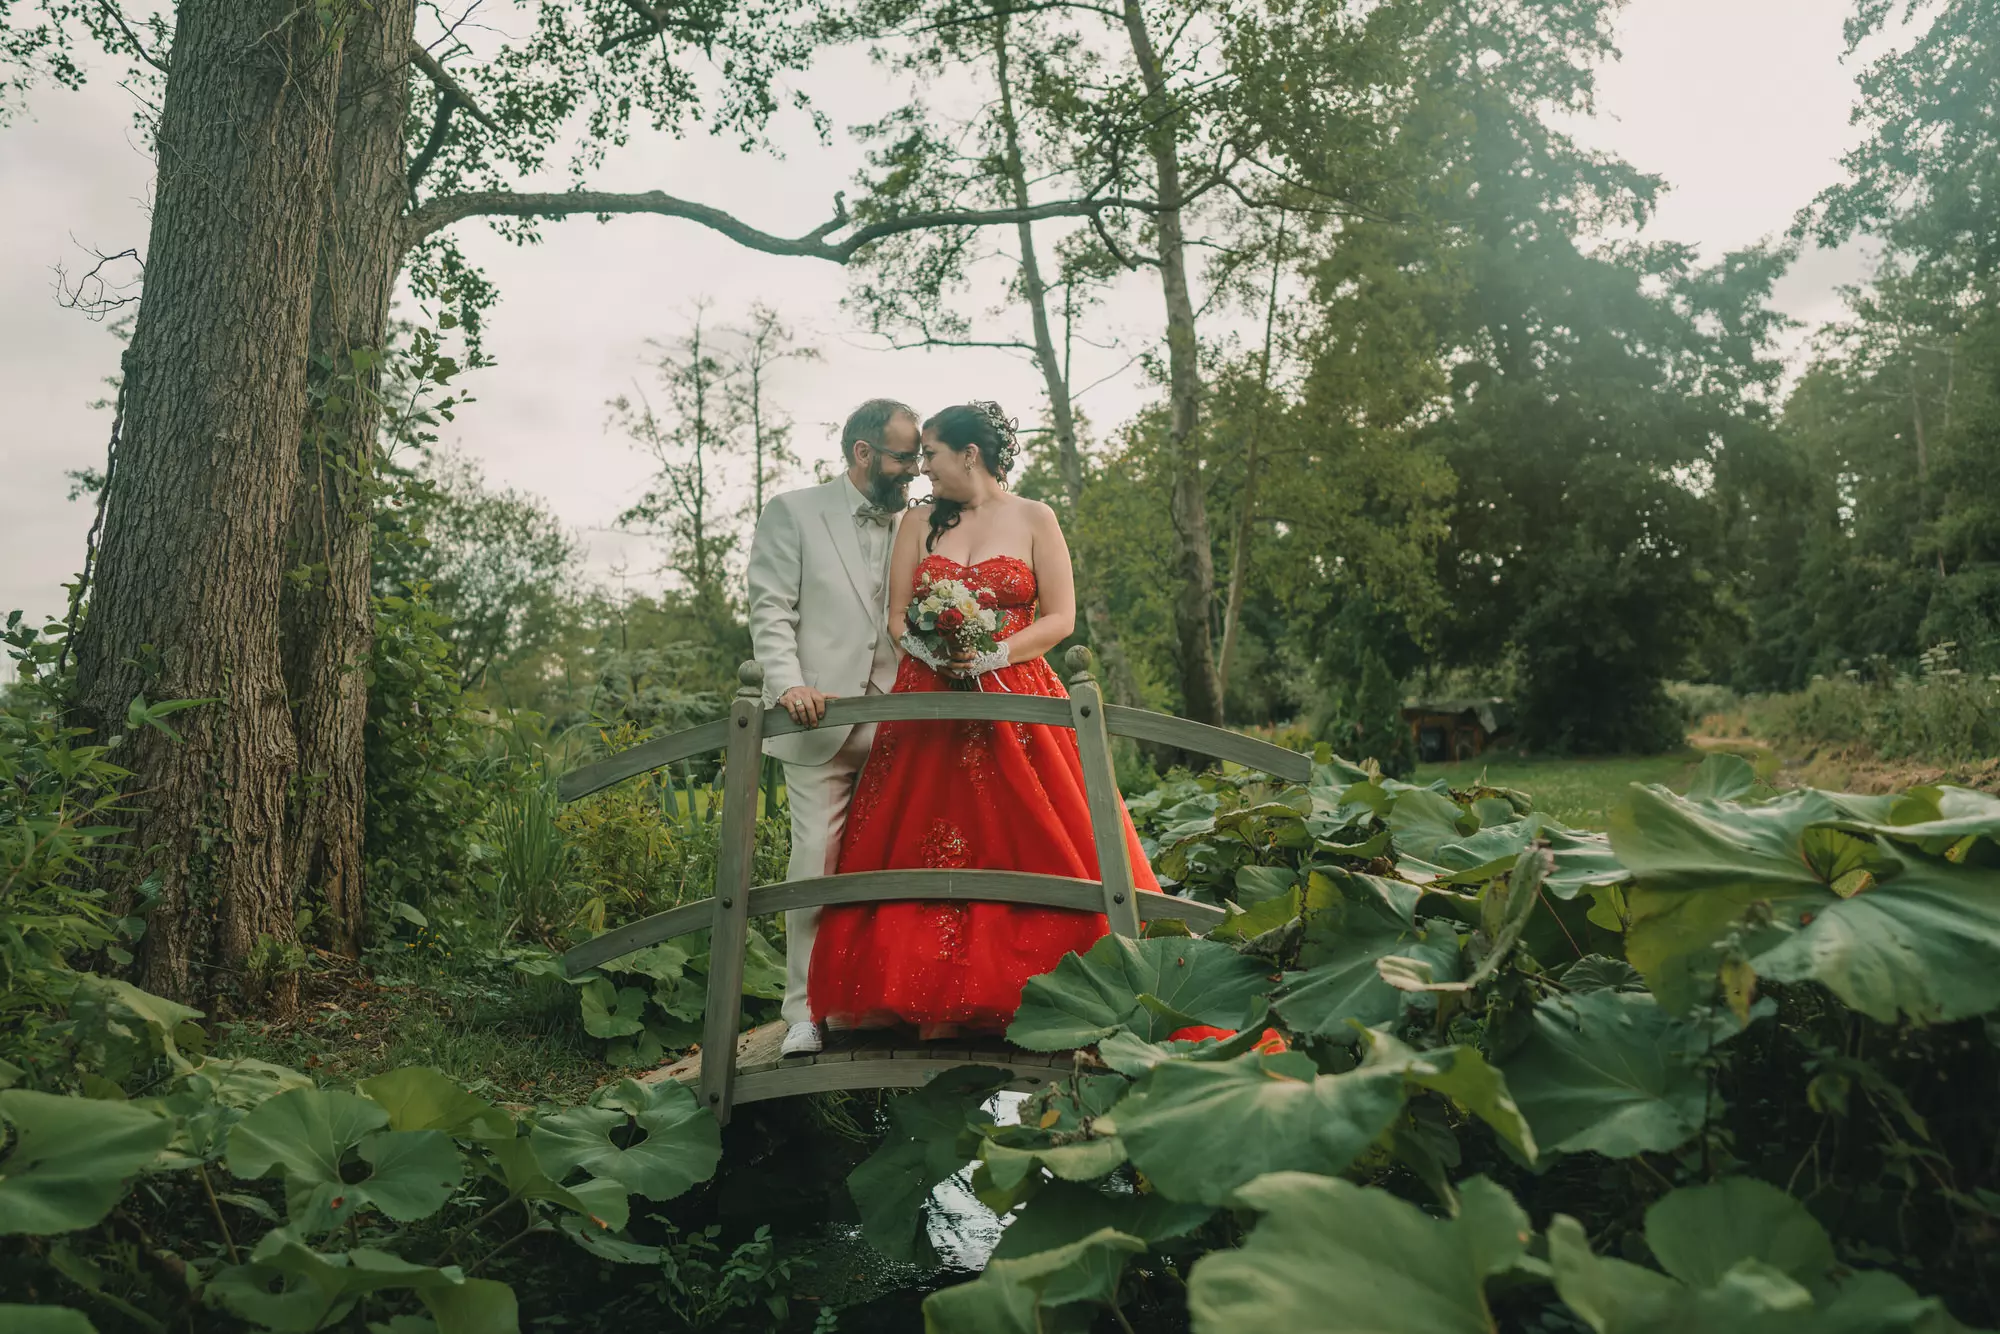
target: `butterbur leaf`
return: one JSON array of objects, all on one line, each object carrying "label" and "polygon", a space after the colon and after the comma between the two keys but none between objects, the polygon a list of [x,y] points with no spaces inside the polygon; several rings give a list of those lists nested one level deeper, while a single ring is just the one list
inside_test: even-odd
[{"label": "butterbur leaf", "polygon": [[124,1195],[126,1181],[146,1169],[165,1151],[174,1132],[173,1122],[152,1109],[136,1105],[13,1089],[0,1093],[0,1115],[14,1130],[11,1151],[0,1163],[0,1235],[47,1235],[90,1227],[101,1221]]},{"label": "butterbur leaf", "polygon": [[1657,1200],[1646,1212],[1645,1235],[1656,1259],[1668,1274],[1695,1288],[1714,1286],[1743,1259],[1756,1259],[1809,1286],[1820,1286],[1837,1261],[1827,1232],[1796,1199],[1763,1181],[1738,1177],[1708,1185],[1680,1188]]},{"label": "butterbur leaf", "polygon": [[1042,1334],[1053,1329],[1089,1329],[1092,1315],[1087,1308],[1054,1325],[1042,1312],[1044,1304],[1059,1308],[1066,1303],[1048,1300],[1050,1287],[1075,1287],[1075,1273],[1099,1254],[1109,1253],[1121,1258],[1146,1249],[1144,1240],[1105,1227],[1077,1241],[1061,1247],[1011,1259],[993,1258],[977,1280],[933,1294],[924,1301],[925,1334]]},{"label": "butterbur leaf", "polygon": [[712,1175],[720,1159],[720,1131],[714,1119],[701,1109],[689,1089],[669,1081],[647,1085],[628,1078],[595,1094],[590,1106],[574,1108],[538,1120],[529,1140],[535,1157],[550,1179],[560,1184],[579,1168],[593,1177],[617,1182],[627,1190],[657,1201],[669,1200]]},{"label": "butterbur leaf", "polygon": [[[438,1211],[463,1179],[464,1161],[449,1136],[438,1130],[395,1131],[381,1129],[390,1119],[387,1110],[373,1100],[333,1091],[305,1088],[268,1099],[229,1130],[227,1164],[237,1176],[282,1175],[286,1181],[288,1210],[293,1226],[308,1236],[324,1232],[371,1206],[398,1222],[413,1222]],[[351,1152],[370,1167],[367,1177],[350,1182],[342,1166]]]},{"label": "butterbur leaf", "polygon": [[1433,862],[1437,851],[1447,843],[1453,843],[1477,831],[1478,818],[1462,808],[1448,794],[1429,788],[1408,787],[1395,794],[1385,819],[1391,830],[1394,855],[1399,859],[1415,858],[1427,863]]},{"label": "butterbur leaf", "polygon": [[2000,878],[1987,869],[1934,859],[1885,840],[1867,851],[1871,887],[1840,883],[1862,866],[1854,846],[1828,839],[1843,810],[1828,794],[1802,790],[1757,806],[1688,802],[1659,787],[1639,787],[1612,818],[1612,843],[1635,877],[1626,894],[1632,920],[1626,952],[1664,1004],[1681,1013],[1716,996],[1724,958],[1739,957],[1762,979],[1819,982],[1856,1010],[1887,1024],[1901,1017],[1943,1023],[2000,1008]]},{"label": "butterbur leaf", "polygon": [[[994,1260],[1016,1260],[1073,1246],[1107,1230],[1152,1244],[1188,1233],[1206,1221],[1215,1211],[1210,1206],[1176,1203],[1156,1193],[1140,1194],[1112,1193],[1064,1180],[1048,1184],[1009,1223],[993,1253]],[[1132,1251],[1120,1246],[1092,1246],[1077,1254],[1068,1270],[1054,1274],[1042,1288],[1044,1305],[1113,1301]]]},{"label": "butterbur leaf", "polygon": [[390,1128],[397,1131],[437,1130],[456,1137],[477,1140],[512,1139],[518,1131],[512,1117],[433,1068],[410,1066],[362,1080],[359,1089],[388,1112]]},{"label": "butterbur leaf", "polygon": [[580,1009],[586,1031],[594,1037],[613,1039],[638,1034],[644,1028],[644,1012],[648,997],[646,991],[637,987],[615,987],[608,979],[598,978],[581,988],[579,993]]},{"label": "butterbur leaf", "polygon": [[507,1283],[489,1279],[469,1278],[459,1283],[422,1288],[418,1296],[435,1321],[438,1334],[519,1334],[519,1315],[517,1299]]},{"label": "butterbur leaf", "polygon": [[963,1067],[943,1072],[926,1085],[889,1103],[890,1131],[879,1148],[849,1174],[847,1186],[860,1214],[865,1239],[885,1256],[909,1262],[928,1263],[935,1258],[923,1222],[923,1207],[937,1185],[958,1172],[974,1154],[981,1133],[993,1125],[981,1106],[1009,1080],[1004,1073],[987,1067]]},{"label": "butterbur leaf", "polygon": [[1682,1329],[1747,1334],[1890,1334],[1939,1334],[1959,1329],[1938,1301],[1920,1297],[1898,1278],[1879,1271],[1851,1272],[1839,1266],[1826,1233],[1800,1203],[1765,1182],[1734,1177],[1716,1183],[1672,1191],[1647,1210],[1645,1240],[1668,1274],[1593,1255],[1580,1224],[1559,1214],[1548,1230],[1549,1260],[1559,1295],[1597,1334],[1647,1334]]},{"label": "butterbur leaf", "polygon": [[1566,1152],[1595,1152],[1616,1158],[1672,1150],[1698,1131],[1708,1106],[1708,1089],[1693,1063],[1712,1042],[1707,1030],[1671,1016],[1649,993],[1597,990],[1543,1000],[1534,1009],[1531,1034],[1502,1062],[1508,1088],[1542,1148]]},{"label": "butterbur leaf", "polygon": [[[1101,938],[1085,955],[1067,954],[1052,972],[1028,979],[1020,1008],[1006,1035],[1010,1043],[1029,1050],[1056,1051],[1088,1046],[1124,1028],[1151,1042],[1190,1022],[1233,1029],[1240,1028],[1256,1002],[1273,984],[1266,966],[1224,944],[1196,938],[1171,937],[1131,940],[1112,934]],[[1149,1009],[1140,996],[1151,997],[1159,1010]]]},{"label": "butterbur leaf", "polygon": [[358,1146],[359,1156],[373,1168],[363,1185],[367,1199],[385,1215],[398,1222],[413,1222],[435,1213],[450,1199],[463,1177],[464,1163],[450,1137],[438,1130],[390,1131],[371,1135]]},{"label": "butterbur leaf", "polygon": [[1477,1049],[1464,1045],[1419,1052],[1381,1033],[1369,1032],[1371,1050],[1365,1068],[1399,1070],[1408,1083],[1444,1095],[1464,1111],[1484,1121],[1525,1160],[1533,1162],[1538,1150],[1532,1129],[1510,1093],[1506,1077],[1486,1061]]},{"label": "butterbur leaf", "polygon": [[[1224,1204],[1237,1187],[1266,1172],[1292,1168],[1335,1174],[1344,1170],[1396,1121],[1405,1100],[1404,1076],[1396,1070],[1359,1070],[1339,1075],[1320,1075],[1311,1059],[1296,1053],[1273,1055],[1252,1053],[1228,1062],[1171,1061],[1155,1066],[1114,1109],[1115,1126],[1135,1167],[1172,1199]],[[1216,1152],[1217,1126],[1230,1127],[1230,1152]]]},{"label": "butterbur leaf", "polygon": [[1242,1248],[1208,1254],[1194,1266],[1189,1285],[1189,1309],[1196,1334],[1239,1334],[1243,1331],[1313,1330],[1325,1334],[1490,1334],[1495,1325],[1484,1295],[1484,1281],[1519,1262],[1533,1233],[1526,1215],[1505,1191],[1480,1177],[1463,1184],[1459,1217],[1440,1220],[1381,1190],[1303,1172],[1277,1172],[1246,1184],[1236,1201],[1264,1213]]},{"label": "butterbur leaf", "polygon": [[347,1314],[363,1294],[388,1290],[415,1290],[432,1314],[439,1334],[518,1334],[518,1318],[507,1285],[487,1280],[468,1280],[457,1267],[436,1268],[410,1263],[384,1251],[361,1247],[345,1253],[317,1253],[286,1229],[276,1229],[260,1240],[246,1263],[223,1268],[204,1290],[207,1300],[261,1326],[285,1334],[323,1329]]},{"label": "butterbur leaf", "polygon": [[1737,755],[1716,753],[1705,756],[1685,794],[1688,800],[1714,802],[1733,801],[1750,793],[1758,785],[1754,770],[1749,762]]}]

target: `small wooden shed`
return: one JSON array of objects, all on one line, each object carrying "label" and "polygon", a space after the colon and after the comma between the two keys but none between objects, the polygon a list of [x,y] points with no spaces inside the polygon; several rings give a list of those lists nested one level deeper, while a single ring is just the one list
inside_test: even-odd
[{"label": "small wooden shed", "polygon": [[1512,728],[1511,710],[1505,700],[1496,698],[1423,700],[1407,703],[1402,710],[1419,763],[1444,763],[1470,760],[1483,754]]}]

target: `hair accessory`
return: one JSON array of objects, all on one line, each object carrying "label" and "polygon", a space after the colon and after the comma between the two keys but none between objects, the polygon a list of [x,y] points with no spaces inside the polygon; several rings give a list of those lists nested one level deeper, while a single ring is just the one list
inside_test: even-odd
[{"label": "hair accessory", "polygon": [[1018,454],[1017,421],[1008,417],[998,403],[990,400],[981,400],[970,404],[990,425],[998,438],[999,473],[1003,476],[1010,471]]}]

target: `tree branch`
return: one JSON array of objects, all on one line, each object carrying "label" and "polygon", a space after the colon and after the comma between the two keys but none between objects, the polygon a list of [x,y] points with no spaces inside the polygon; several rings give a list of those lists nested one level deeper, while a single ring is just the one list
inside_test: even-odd
[{"label": "tree branch", "polygon": [[479,106],[465,89],[438,61],[426,48],[413,41],[411,45],[411,60],[435,85],[442,98],[463,107],[481,124],[490,130],[498,132],[502,129],[499,123]]},{"label": "tree branch", "polygon": [[168,64],[151,53],[140,40],[122,13],[122,8],[111,0],[99,0],[100,7],[116,24],[130,43],[135,54],[145,63],[164,74],[168,72]]},{"label": "tree branch", "polygon": [[695,221],[750,249],[778,256],[816,258],[844,265],[871,242],[908,232],[933,229],[1009,225],[1062,217],[1086,217],[1094,220],[1110,209],[1154,213],[1156,203],[1119,197],[1077,199],[1045,203],[1025,208],[937,210],[884,219],[859,227],[838,242],[826,238],[850,222],[841,206],[834,219],[797,238],[782,237],[754,227],[721,209],[654,191],[627,193],[584,191],[541,193],[494,191],[447,195],[425,202],[404,219],[404,243],[406,248],[455,223],[471,217],[562,218],[580,214],[598,215],[651,214]]}]

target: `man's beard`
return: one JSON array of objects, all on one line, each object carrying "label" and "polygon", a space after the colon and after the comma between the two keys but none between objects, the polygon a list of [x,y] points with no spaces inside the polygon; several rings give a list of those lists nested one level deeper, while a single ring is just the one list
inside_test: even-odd
[{"label": "man's beard", "polygon": [[881,459],[871,459],[868,481],[868,499],[882,509],[899,510],[906,508],[908,503],[908,491],[913,479],[908,476],[891,476],[883,471]]}]

